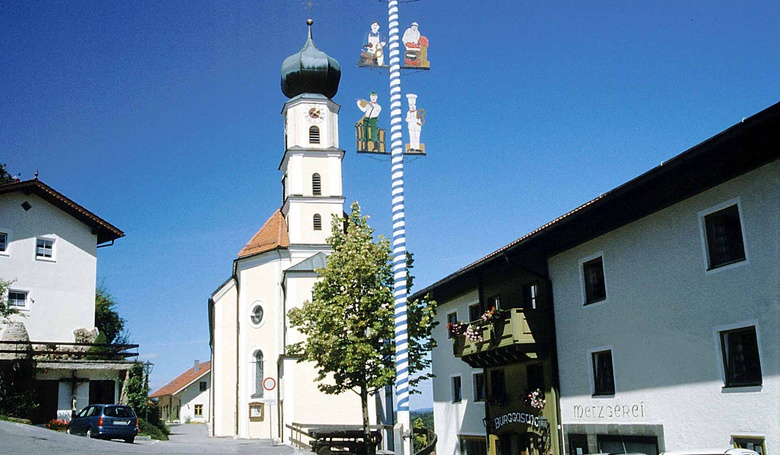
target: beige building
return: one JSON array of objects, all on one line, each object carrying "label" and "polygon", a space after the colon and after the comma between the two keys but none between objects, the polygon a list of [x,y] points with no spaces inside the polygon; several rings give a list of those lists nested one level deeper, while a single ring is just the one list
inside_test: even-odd
[{"label": "beige building", "polygon": [[357,394],[326,395],[317,391],[316,372],[311,364],[301,363],[286,354],[286,346],[300,340],[301,334],[289,326],[286,312],[312,298],[312,285],[318,280],[314,269],[325,265],[330,248],[327,242],[332,216],[343,216],[342,173],[341,162],[345,152],[338,147],[338,114],[340,106],[331,100],[338,88],[340,69],[337,62],[315,47],[310,34],[302,50],[287,58],[282,67],[282,90],[289,99],[283,106],[285,145],[280,164],[283,203],[241,250],[234,261],[230,277],[209,298],[210,340],[212,351],[211,421],[213,435],[283,440],[289,443],[290,433],[284,426],[292,423],[315,424],[361,424],[361,410]]},{"label": "beige building", "polygon": [[195,359],[193,367],[150,395],[151,399],[155,401],[160,411],[160,418],[166,422],[176,423],[185,422],[204,423],[208,422],[209,412],[209,392],[211,379],[210,370],[210,362],[200,362]]}]

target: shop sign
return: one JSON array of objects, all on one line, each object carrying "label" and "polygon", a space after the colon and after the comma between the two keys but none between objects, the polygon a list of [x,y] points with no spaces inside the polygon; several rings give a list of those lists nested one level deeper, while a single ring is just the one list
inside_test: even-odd
[{"label": "shop sign", "polygon": [[526,413],[520,412],[511,412],[494,418],[494,427],[496,431],[503,426],[510,423],[517,423],[529,425],[539,429],[544,429],[547,425],[546,420],[541,417]]},{"label": "shop sign", "polygon": [[641,418],[645,417],[644,402],[640,402],[637,404],[594,405],[573,405],[573,412],[574,418],[601,419],[628,419]]}]

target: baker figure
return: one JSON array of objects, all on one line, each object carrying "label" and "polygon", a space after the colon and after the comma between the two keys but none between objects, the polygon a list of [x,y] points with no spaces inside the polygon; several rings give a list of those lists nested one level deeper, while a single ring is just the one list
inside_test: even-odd
[{"label": "baker figure", "polygon": [[424,110],[417,110],[416,104],[417,94],[408,94],[406,95],[408,102],[408,109],[406,117],[407,126],[410,138],[410,150],[421,151],[420,142],[420,137],[421,127],[424,122]]}]

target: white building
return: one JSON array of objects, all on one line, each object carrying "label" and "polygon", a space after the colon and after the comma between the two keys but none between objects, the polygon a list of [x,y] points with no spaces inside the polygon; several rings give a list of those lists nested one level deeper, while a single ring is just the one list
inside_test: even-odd
[{"label": "white building", "polygon": [[247,438],[274,438],[289,442],[290,432],[284,427],[294,422],[305,424],[361,424],[360,398],[355,394],[326,395],[317,391],[316,372],[311,364],[301,363],[286,354],[286,346],[300,340],[301,334],[289,327],[286,312],[312,298],[312,286],[318,280],[314,268],[324,266],[330,247],[326,244],[332,216],[343,216],[342,173],[341,162],[345,152],[338,147],[338,114],[340,106],[331,100],[338,88],[340,69],[337,62],[314,46],[309,31],[309,38],[301,51],[287,58],[282,67],[282,90],[289,99],[283,106],[285,146],[280,163],[283,203],[243,248],[234,262],[231,276],[211,296],[209,307],[212,360],[211,417],[214,435]]},{"label": "white building", "polygon": [[166,422],[178,423],[182,422],[207,423],[210,415],[209,408],[210,402],[209,398],[211,379],[211,362],[200,362],[195,359],[193,367],[150,395],[151,399],[155,400],[160,413],[160,418]]},{"label": "white building", "polygon": [[6,299],[19,311],[6,323],[0,322],[0,349],[8,351],[20,346],[14,342],[29,340],[34,351],[38,369],[37,377],[41,406],[32,419],[37,422],[58,418],[70,419],[72,409],[79,409],[91,403],[119,401],[124,378],[131,365],[120,352],[100,357],[85,354],[98,333],[95,328],[95,297],[98,248],[111,245],[117,239],[124,236],[123,232],[37,179],[0,186],[0,279],[12,281]]},{"label": "white building", "polygon": [[[441,324],[447,323],[449,313],[466,311],[469,305],[489,303],[488,283],[504,282],[510,298],[519,299],[527,312],[528,292],[515,296],[511,286],[518,276],[535,275],[542,283],[541,303],[549,302],[554,309],[556,362],[553,389],[559,389],[557,443],[550,448],[555,453],[641,452],[654,455],[659,452],[714,447],[746,447],[764,454],[780,451],[780,225],[780,104],[776,104],[634,179],[606,193],[417,293],[431,292],[439,302]],[[435,421],[441,455],[481,451],[466,441],[481,432],[489,440],[500,437],[488,395],[484,411],[478,403],[454,401],[452,376],[468,377],[477,373],[466,364],[475,347],[509,365],[500,355],[502,347],[486,342],[451,346],[443,329],[436,333],[440,343],[433,356]],[[507,384],[510,393],[524,393],[521,381]],[[488,444],[490,453],[507,454],[500,444]],[[463,380],[463,397],[471,396],[470,381]],[[520,426],[518,431],[532,431],[531,425]],[[486,417],[485,426],[478,428],[482,416]]]}]

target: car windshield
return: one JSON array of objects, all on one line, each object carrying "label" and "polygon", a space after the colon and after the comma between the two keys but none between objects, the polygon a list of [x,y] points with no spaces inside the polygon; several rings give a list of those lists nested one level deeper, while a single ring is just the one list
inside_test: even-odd
[{"label": "car windshield", "polygon": [[123,406],[115,406],[113,407],[106,407],[104,413],[106,416],[113,417],[136,417],[131,407]]}]

